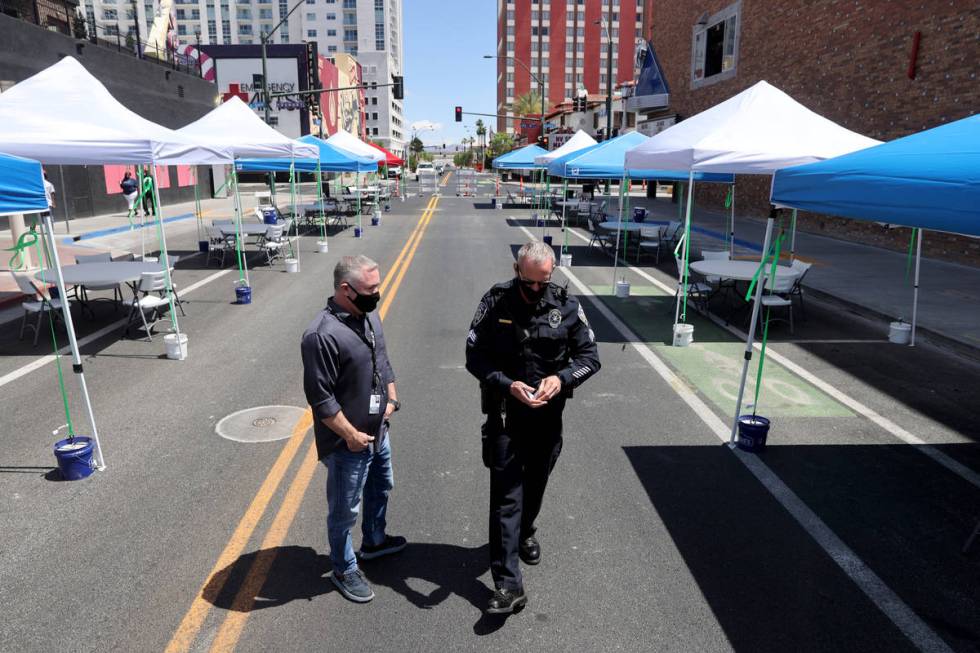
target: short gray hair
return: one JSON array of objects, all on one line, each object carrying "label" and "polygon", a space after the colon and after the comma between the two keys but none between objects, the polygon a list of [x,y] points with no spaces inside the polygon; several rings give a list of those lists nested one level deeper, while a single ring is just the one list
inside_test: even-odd
[{"label": "short gray hair", "polygon": [[540,241],[530,241],[522,246],[518,252],[517,257],[518,265],[523,261],[528,260],[534,263],[542,263],[550,261],[553,265],[555,262],[555,256],[552,246]]},{"label": "short gray hair", "polygon": [[355,279],[359,281],[363,279],[364,272],[376,269],[379,267],[377,262],[364,255],[356,255],[354,256],[343,256],[338,262],[334,270],[334,289],[338,290],[341,284]]}]

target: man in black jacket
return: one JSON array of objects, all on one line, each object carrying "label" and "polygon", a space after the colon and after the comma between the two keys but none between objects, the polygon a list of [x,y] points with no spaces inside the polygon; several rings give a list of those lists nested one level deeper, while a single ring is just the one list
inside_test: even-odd
[{"label": "man in black jacket", "polygon": [[491,570],[496,590],[488,605],[487,613],[509,613],[527,603],[518,557],[530,566],[540,563],[541,552],[533,524],[540,510],[546,483],[562,448],[562,411],[571,391],[600,369],[595,339],[580,304],[561,287],[550,282],[555,260],[552,247],[540,242],[531,242],[520,248],[515,266],[516,278],[491,288],[481,299],[469,331],[466,348],[466,369],[480,381],[483,407],[488,420],[484,426],[484,461],[491,471],[490,510],[490,546]]}]

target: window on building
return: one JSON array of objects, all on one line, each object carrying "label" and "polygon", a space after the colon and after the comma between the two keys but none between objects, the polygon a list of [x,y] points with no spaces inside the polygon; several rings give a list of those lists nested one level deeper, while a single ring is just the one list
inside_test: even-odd
[{"label": "window on building", "polygon": [[379,134],[379,128],[375,127],[374,129],[373,127],[373,135],[378,136]]},{"label": "window on building", "polygon": [[371,119],[374,120],[378,120],[378,113],[374,112],[371,115]]},{"label": "window on building", "polygon": [[373,105],[377,105],[378,103],[378,98],[376,97],[372,97],[371,100],[371,104]]},{"label": "window on building", "polygon": [[231,26],[229,20],[222,20],[222,37],[224,43],[231,43]]},{"label": "window on building", "polygon": [[357,17],[355,13],[345,13],[344,16],[343,23],[344,25],[357,26]]},{"label": "window on building", "polygon": [[315,13],[307,13],[306,16],[306,20],[308,21],[315,22],[317,18]]},{"label": "window on building", "polygon": [[118,14],[116,9],[109,9],[105,8],[107,9],[103,9],[103,20],[118,20]]},{"label": "window on building", "polygon": [[343,0],[343,8],[348,9],[356,9],[356,0]]},{"label": "window on building", "polygon": [[[177,20],[186,20],[186,11],[183,9],[176,9],[175,14]],[[127,18],[132,20],[132,14],[131,10],[127,12]]]},{"label": "window on building", "polygon": [[358,37],[358,33],[356,29],[345,29],[344,32],[344,38],[343,36],[344,41],[351,41],[356,42]]},{"label": "window on building", "polygon": [[692,85],[696,87],[708,83],[729,78],[735,74],[738,50],[739,14],[740,3],[736,3],[708,18],[705,24],[695,25],[692,38]]},{"label": "window on building", "polygon": [[185,35],[187,34],[187,30],[186,26],[182,24],[178,24],[177,27],[177,34],[180,35]]},{"label": "window on building", "polygon": [[245,34],[252,35],[252,24],[242,23],[238,25],[238,30],[239,34]]},{"label": "window on building", "polygon": [[330,53],[335,53],[339,50],[338,49],[336,45],[328,45],[326,50]]},{"label": "window on building", "polygon": [[332,21],[332,20],[336,20],[336,13],[327,13],[325,17],[325,20]]},{"label": "window on building", "polygon": [[508,25],[506,28],[506,35],[509,36],[514,36],[515,34],[515,29],[513,25]]},{"label": "window on building", "polygon": [[110,36],[115,36],[119,35],[118,25],[112,24],[108,24],[104,26],[105,35]]},{"label": "window on building", "polygon": [[577,46],[577,52],[580,53],[584,53],[584,47],[585,45],[583,41],[578,41]]},{"label": "window on building", "polygon": [[317,36],[317,30],[315,29],[308,29],[307,32],[307,38],[316,38]]},{"label": "window on building", "polygon": [[259,18],[262,19],[270,20],[273,18],[272,9],[263,9],[259,8]]},{"label": "window on building", "polygon": [[514,20],[515,18],[515,14],[514,10],[507,10],[506,13],[506,19],[509,20]]},{"label": "window on building", "polygon": [[192,20],[199,20],[200,18],[200,10],[195,8],[196,9],[192,9],[191,16]]},{"label": "window on building", "polygon": [[335,29],[328,29],[327,32],[327,36],[330,37],[336,37],[337,35],[337,30]]}]

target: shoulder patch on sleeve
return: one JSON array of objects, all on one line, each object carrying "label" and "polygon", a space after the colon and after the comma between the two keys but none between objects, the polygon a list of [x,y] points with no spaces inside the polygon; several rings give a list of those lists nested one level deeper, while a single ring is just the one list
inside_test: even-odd
[{"label": "shoulder patch on sleeve", "polygon": [[488,311],[488,306],[485,299],[480,301],[475,312],[471,326],[474,327],[478,326],[485,317]]},{"label": "shoulder patch on sleeve", "polygon": [[580,303],[577,310],[578,317],[581,321],[588,326],[589,324],[583,308]]}]

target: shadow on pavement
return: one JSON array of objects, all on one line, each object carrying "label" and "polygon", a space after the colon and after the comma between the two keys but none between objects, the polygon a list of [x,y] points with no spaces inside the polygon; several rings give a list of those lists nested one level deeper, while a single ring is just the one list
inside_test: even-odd
[{"label": "shadow on pavement", "polygon": [[[478,579],[489,570],[489,559],[488,544],[473,549],[454,545],[434,543],[410,543],[400,555],[361,563],[360,567],[371,583],[388,587],[402,595],[419,609],[431,609],[453,595],[460,596],[482,612],[491,595],[491,590]],[[436,586],[426,594],[408,585],[411,578]]]},{"label": "shadow on pavement", "polygon": [[[242,555],[233,563],[215,574],[202,592],[203,598],[217,607],[229,610],[249,612],[249,611],[281,606],[295,600],[308,600],[336,590],[328,575],[331,569],[329,557],[318,553],[312,548],[292,545],[260,550]],[[253,588],[236,604],[236,596],[243,587],[246,577],[253,565],[265,566],[270,564],[268,574],[261,587]]]},{"label": "shadow on pavement", "polygon": [[[682,558],[735,651],[913,651],[912,645],[726,446],[638,446],[623,449]],[[980,609],[980,574],[975,560],[958,552],[976,522],[980,491],[945,470],[909,446],[770,446],[760,457],[788,487],[930,627],[957,650],[976,650],[980,637],[975,617]],[[958,445],[971,448],[973,457],[980,458],[980,446]]]}]

